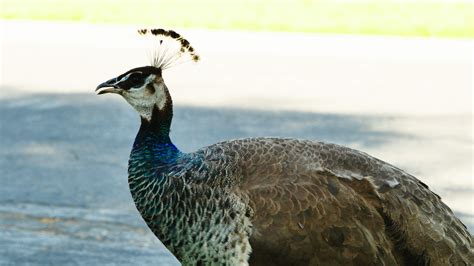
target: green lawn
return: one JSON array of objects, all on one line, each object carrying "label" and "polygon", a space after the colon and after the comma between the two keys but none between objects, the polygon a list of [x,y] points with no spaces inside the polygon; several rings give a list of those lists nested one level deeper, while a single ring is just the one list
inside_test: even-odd
[{"label": "green lawn", "polygon": [[474,38],[473,9],[473,2],[431,2],[376,0],[357,2],[295,0],[291,1],[251,0],[209,0],[203,1],[181,0],[163,0],[159,1],[143,0],[107,0],[103,1],[80,0],[1,0],[1,19],[27,19],[44,20],[83,21],[97,23],[113,23],[175,27],[254,30],[289,31],[328,33],[385,35],[437,37]]}]

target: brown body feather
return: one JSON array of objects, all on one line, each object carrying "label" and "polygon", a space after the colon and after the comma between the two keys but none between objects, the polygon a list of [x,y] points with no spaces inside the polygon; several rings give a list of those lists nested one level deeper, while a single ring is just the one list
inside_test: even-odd
[{"label": "brown body feather", "polygon": [[219,143],[197,152],[202,153],[209,167],[220,168],[226,179],[232,179],[234,192],[251,208],[252,233],[250,239],[252,250],[250,265],[456,265],[470,265],[474,263],[472,238],[466,228],[440,199],[416,178],[399,169],[359,151],[332,144],[286,139],[248,139]]}]

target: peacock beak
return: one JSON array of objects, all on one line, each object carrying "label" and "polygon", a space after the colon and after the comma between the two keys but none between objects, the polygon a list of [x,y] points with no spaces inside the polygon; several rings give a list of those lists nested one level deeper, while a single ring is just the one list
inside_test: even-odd
[{"label": "peacock beak", "polygon": [[113,78],[103,83],[99,84],[95,90],[98,95],[108,93],[117,93],[119,94],[124,90],[117,86],[117,78]]}]

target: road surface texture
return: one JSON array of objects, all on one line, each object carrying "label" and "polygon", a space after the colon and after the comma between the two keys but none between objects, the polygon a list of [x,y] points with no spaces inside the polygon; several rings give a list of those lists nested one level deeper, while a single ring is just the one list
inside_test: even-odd
[{"label": "road surface texture", "polygon": [[[336,36],[185,30],[183,35],[188,36],[203,58],[202,63],[179,66],[164,73],[176,105],[171,137],[182,150],[189,151],[226,139],[259,136],[278,136],[319,140],[341,144],[364,151],[410,172],[428,184],[474,232],[474,191],[472,175],[472,42],[468,41]],[[96,85],[131,68],[147,64],[146,51],[139,49],[133,27],[2,21],[0,119],[0,265],[151,265],[179,265],[174,258],[150,232],[135,209],[128,189],[126,168],[129,151],[139,125],[138,116],[118,95],[96,96],[93,92]]]}]

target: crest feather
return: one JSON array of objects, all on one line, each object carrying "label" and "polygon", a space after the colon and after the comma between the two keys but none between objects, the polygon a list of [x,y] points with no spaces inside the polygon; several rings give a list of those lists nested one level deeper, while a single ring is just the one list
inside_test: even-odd
[{"label": "crest feather", "polygon": [[163,70],[188,61],[192,61],[196,62],[199,61],[199,57],[191,45],[188,40],[184,39],[180,34],[172,30],[158,29],[141,29],[137,32],[143,36],[151,38],[153,43],[153,50],[151,56],[151,65],[157,68],[161,68]]}]

